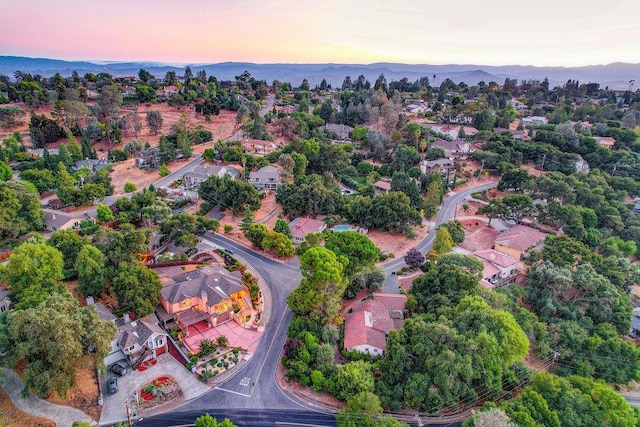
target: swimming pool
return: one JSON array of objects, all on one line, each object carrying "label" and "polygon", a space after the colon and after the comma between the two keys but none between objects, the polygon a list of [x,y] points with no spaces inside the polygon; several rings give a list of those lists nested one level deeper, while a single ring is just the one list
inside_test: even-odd
[{"label": "swimming pool", "polygon": [[338,232],[345,231],[349,231],[353,230],[353,228],[352,226],[347,224],[342,224],[344,225],[337,225],[332,228],[333,231]]}]

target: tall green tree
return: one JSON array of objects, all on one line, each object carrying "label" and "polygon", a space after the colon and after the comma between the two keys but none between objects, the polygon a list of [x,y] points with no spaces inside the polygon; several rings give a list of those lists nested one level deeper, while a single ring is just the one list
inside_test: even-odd
[{"label": "tall green tree", "polygon": [[446,227],[439,227],[436,232],[435,238],[433,242],[433,249],[436,253],[440,255],[450,251],[455,244],[451,235]]},{"label": "tall green tree", "polygon": [[341,305],[342,296],[347,284],[343,274],[345,266],[348,262],[347,257],[338,257],[331,251],[319,246],[310,247],[300,258],[300,262],[303,278],[297,288],[287,297],[287,303],[294,313],[317,320],[324,324],[335,321]]},{"label": "tall green tree", "polygon": [[74,229],[69,229],[65,230],[60,230],[53,232],[47,242],[48,245],[56,248],[62,253],[64,262],[64,270],[73,270],[75,267],[76,259],[83,246],[89,243],[89,240],[85,237],[79,235]]},{"label": "tall green tree", "polygon": [[220,422],[216,421],[218,420],[207,413],[195,419],[194,427],[239,427],[233,423],[227,418]]},{"label": "tall green tree", "polygon": [[10,180],[12,181],[0,182],[0,212],[0,241],[10,237],[15,238],[29,231],[37,231],[42,229],[43,223],[44,213],[41,208],[37,189],[30,183]]},{"label": "tall green tree", "polygon": [[155,307],[158,303],[158,299],[162,285],[156,272],[138,263],[133,264],[122,264],[118,266],[119,273],[112,279],[112,287],[120,306],[126,307],[135,313],[137,317],[142,317],[154,312]]},{"label": "tall green tree", "polygon": [[105,263],[105,257],[99,249],[86,243],[79,252],[76,259],[75,265],[78,275],[78,284],[77,291],[86,296],[99,296],[107,291],[107,281]]},{"label": "tall green tree", "polygon": [[346,256],[349,261],[344,270],[345,276],[350,276],[368,266],[375,264],[378,260],[380,253],[380,249],[366,236],[354,231],[345,231],[343,232],[336,232],[329,234],[325,241],[325,247],[335,253],[337,257]]},{"label": "tall green tree", "polygon": [[18,310],[36,306],[47,299],[51,294],[67,292],[62,282],[64,263],[62,253],[55,248],[43,243],[23,243],[14,250],[8,261],[6,268],[1,271],[2,275],[12,288],[11,297]]}]

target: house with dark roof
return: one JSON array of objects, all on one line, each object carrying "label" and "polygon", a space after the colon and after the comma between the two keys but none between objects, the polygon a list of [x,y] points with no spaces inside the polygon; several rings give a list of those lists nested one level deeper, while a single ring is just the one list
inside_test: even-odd
[{"label": "house with dark roof", "polygon": [[419,163],[419,167],[422,173],[425,174],[436,172],[444,177],[448,176],[451,172],[455,172],[455,161],[450,159],[438,159],[436,160],[423,160]]},{"label": "house with dark roof", "polygon": [[120,348],[134,369],[146,360],[154,359],[168,351],[168,334],[155,322],[139,319],[119,325],[116,337]]},{"label": "house with dark roof", "polygon": [[183,184],[188,187],[199,187],[200,184],[205,181],[212,176],[216,176],[220,178],[227,174],[227,169],[225,166],[215,165],[199,165],[183,175]]},{"label": "house with dark roof", "polygon": [[11,304],[10,295],[10,291],[6,289],[2,289],[1,291],[0,289],[0,314],[7,312],[9,309]]},{"label": "house with dark roof", "polygon": [[329,123],[325,125],[318,128],[321,131],[325,130],[336,134],[338,140],[350,141],[350,134],[353,130],[353,128],[347,125],[333,123]]},{"label": "house with dark roof", "polygon": [[234,319],[234,304],[241,310],[250,307],[251,303],[248,299],[248,291],[241,279],[239,272],[231,273],[219,266],[215,267],[208,266],[167,279],[160,293],[160,306],[158,310],[158,315],[165,324],[172,320],[188,334],[189,326],[206,321],[211,328],[220,324]]},{"label": "house with dark roof", "polygon": [[403,312],[407,297],[400,294],[373,294],[373,298],[358,302],[345,317],[344,336],[344,348],[349,351],[356,351],[376,356],[382,355],[386,349],[386,338],[389,332],[394,329],[401,329],[404,324],[404,317]]},{"label": "house with dark roof", "polygon": [[92,173],[96,172],[102,169],[108,168],[112,161],[107,160],[97,159],[86,159],[84,160],[78,160],[74,165],[72,169],[75,173],[85,167]]},{"label": "house with dark roof", "polygon": [[316,219],[305,217],[298,217],[289,223],[290,233],[292,241],[295,245],[298,245],[305,241],[307,235],[311,233],[319,233],[325,231],[327,226],[324,222]]},{"label": "house with dark roof", "polygon": [[280,183],[280,172],[276,167],[272,166],[266,166],[256,171],[250,172],[247,182],[255,186],[259,190],[277,190]]},{"label": "house with dark roof", "polygon": [[530,250],[534,248],[538,248],[542,246],[546,237],[546,234],[533,228],[519,224],[497,236],[494,242],[494,249],[499,252],[507,255],[515,259],[520,260]]}]

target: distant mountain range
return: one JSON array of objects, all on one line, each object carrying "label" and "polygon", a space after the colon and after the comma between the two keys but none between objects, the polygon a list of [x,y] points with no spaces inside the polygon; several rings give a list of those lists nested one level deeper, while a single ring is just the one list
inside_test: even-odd
[{"label": "distant mountain range", "polygon": [[[441,65],[388,63],[360,64],[262,64],[238,62],[225,62],[208,64],[190,64],[193,73],[204,69],[208,75],[214,75],[220,80],[232,80],[246,70],[257,79],[265,79],[269,84],[275,79],[297,86],[306,78],[312,87],[320,83],[323,78],[334,87],[341,85],[347,74],[354,80],[362,73],[372,84],[382,72],[385,76],[388,82],[406,77],[412,82],[423,76],[428,76],[432,85],[438,86],[447,77],[457,83],[464,81],[467,85],[474,85],[481,81],[487,82],[494,81],[502,84],[507,77],[520,81],[529,79],[542,80],[548,78],[551,86],[561,85],[570,80],[577,80],[581,83],[596,82],[603,87],[620,90],[629,89],[629,80],[635,80],[640,86],[640,64],[616,63],[578,67],[543,67],[512,65],[508,66],[464,65]],[[116,76],[134,76],[142,67],[161,79],[167,71],[175,71],[179,76],[183,74],[185,67],[155,62],[107,62],[67,61],[54,59],[7,56],[0,56],[0,73],[13,77],[15,70],[46,76],[50,76],[58,72],[64,76],[69,76],[74,70],[80,74],[106,72]]]}]

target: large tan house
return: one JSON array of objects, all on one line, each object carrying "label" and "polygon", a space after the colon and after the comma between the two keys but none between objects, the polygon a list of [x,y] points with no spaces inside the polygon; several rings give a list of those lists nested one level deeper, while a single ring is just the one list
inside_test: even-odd
[{"label": "large tan house", "polygon": [[542,246],[546,237],[545,233],[524,225],[519,224],[513,227],[497,236],[494,242],[494,249],[499,252],[517,260],[521,260],[526,253],[531,249]]},{"label": "large tan house", "polygon": [[160,318],[166,323],[170,320],[174,320],[178,326],[188,334],[188,327],[204,320],[212,327],[234,319],[234,304],[237,312],[242,313],[251,303],[246,287],[241,280],[239,271],[231,273],[219,266],[215,267],[209,266],[185,273],[168,280],[161,291],[160,300],[161,309],[158,313]]}]

